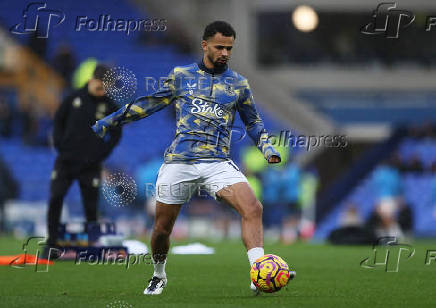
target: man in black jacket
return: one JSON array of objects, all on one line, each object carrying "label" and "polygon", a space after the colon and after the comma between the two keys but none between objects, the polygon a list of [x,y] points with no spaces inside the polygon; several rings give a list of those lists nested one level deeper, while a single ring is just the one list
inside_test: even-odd
[{"label": "man in black jacket", "polygon": [[19,189],[18,184],[15,179],[11,171],[0,156],[0,236],[5,230],[5,214],[4,205],[7,200],[15,198],[18,196]]},{"label": "man in black jacket", "polygon": [[53,138],[55,147],[59,154],[57,158],[51,175],[50,196],[48,214],[48,235],[47,246],[52,247],[56,246],[60,217],[62,210],[63,200],[73,181],[78,179],[87,222],[92,222],[97,220],[98,191],[100,182],[101,164],[104,159],[109,156],[121,137],[121,128],[118,127],[110,131],[109,137],[104,140],[96,136],[90,127],[98,120],[117,110],[116,104],[105,95],[102,79],[108,68],[103,65],[97,65],[92,78],[84,88],[78,90],[64,100],[55,115]]}]

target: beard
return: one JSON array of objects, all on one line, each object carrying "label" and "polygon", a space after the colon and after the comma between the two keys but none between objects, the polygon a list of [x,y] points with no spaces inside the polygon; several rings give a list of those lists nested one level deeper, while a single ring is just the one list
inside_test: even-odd
[{"label": "beard", "polygon": [[223,63],[216,61],[214,61],[212,57],[209,55],[207,55],[207,56],[209,60],[214,66],[216,68],[221,68],[225,66],[226,64],[227,66],[227,63]]}]

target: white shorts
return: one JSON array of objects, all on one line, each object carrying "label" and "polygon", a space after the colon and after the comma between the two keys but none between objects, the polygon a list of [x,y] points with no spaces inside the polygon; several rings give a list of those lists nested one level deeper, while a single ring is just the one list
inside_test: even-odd
[{"label": "white shorts", "polygon": [[215,162],[191,164],[176,163],[164,164],[161,165],[156,183],[156,200],[163,203],[170,204],[183,204],[190,200],[193,193],[199,189],[204,190],[216,200],[216,192],[227,186],[240,182],[248,182],[246,177],[240,172],[238,167],[230,160],[220,162]]}]

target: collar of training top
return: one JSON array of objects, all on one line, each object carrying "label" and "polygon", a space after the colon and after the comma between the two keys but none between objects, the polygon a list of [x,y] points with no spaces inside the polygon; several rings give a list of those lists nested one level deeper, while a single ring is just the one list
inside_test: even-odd
[{"label": "collar of training top", "polygon": [[198,63],[198,67],[202,70],[210,74],[220,74],[226,71],[228,67],[227,64],[221,67],[215,67],[212,69],[207,68],[204,63],[202,58]]}]

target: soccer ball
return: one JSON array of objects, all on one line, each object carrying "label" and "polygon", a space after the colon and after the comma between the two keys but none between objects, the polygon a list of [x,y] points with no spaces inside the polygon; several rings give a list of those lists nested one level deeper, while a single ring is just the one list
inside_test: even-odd
[{"label": "soccer ball", "polygon": [[279,291],[283,287],[287,285],[289,281],[295,277],[296,273],[294,270],[290,269],[287,263],[283,259],[278,256],[270,254],[268,254],[261,257],[254,262],[251,268],[250,273],[250,277],[253,282],[259,290],[264,292],[271,293]]}]

